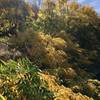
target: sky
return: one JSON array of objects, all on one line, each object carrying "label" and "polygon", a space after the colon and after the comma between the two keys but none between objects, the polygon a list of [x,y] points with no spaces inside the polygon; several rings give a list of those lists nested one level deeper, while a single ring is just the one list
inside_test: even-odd
[{"label": "sky", "polygon": [[[96,12],[100,14],[100,0],[77,0],[75,1],[79,1],[77,2],[83,5],[88,5],[92,7],[96,10]],[[31,2],[29,3],[37,2],[38,5],[42,4],[42,1],[44,0],[25,0],[27,1]]]},{"label": "sky", "polygon": [[78,0],[78,4],[79,3],[83,5],[89,5],[95,9],[97,13],[99,13],[100,15],[100,0]]}]

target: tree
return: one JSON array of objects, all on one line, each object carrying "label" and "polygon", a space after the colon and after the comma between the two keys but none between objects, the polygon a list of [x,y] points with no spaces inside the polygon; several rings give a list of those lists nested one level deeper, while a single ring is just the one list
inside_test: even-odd
[{"label": "tree", "polygon": [[31,15],[34,14],[33,8],[27,3],[25,1],[21,0],[0,0],[0,9],[1,7],[0,12],[1,12],[0,21],[3,25],[4,26],[6,26],[7,22],[9,25],[7,26],[8,28],[12,25],[10,24],[17,24],[18,25],[18,29],[21,31],[25,30],[24,29],[24,27],[26,23],[24,22],[26,22],[26,18],[31,16],[32,17]]}]

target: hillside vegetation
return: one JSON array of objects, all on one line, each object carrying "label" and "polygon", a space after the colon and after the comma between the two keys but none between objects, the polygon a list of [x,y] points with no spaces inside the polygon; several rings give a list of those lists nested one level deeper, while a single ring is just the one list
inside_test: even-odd
[{"label": "hillside vegetation", "polygon": [[99,100],[100,98],[100,39],[100,15],[96,13],[94,9],[88,6],[83,6],[75,2],[67,2],[64,0],[59,0],[55,3],[50,0],[49,1],[45,1],[40,9],[34,5],[29,4],[22,0],[0,0],[0,100]]}]

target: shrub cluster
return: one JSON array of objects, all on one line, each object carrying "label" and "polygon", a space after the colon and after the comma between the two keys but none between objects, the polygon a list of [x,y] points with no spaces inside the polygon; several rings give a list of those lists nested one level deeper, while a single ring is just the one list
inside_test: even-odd
[{"label": "shrub cluster", "polygon": [[[32,99],[38,100],[42,99],[43,100],[51,100],[53,97],[53,93],[48,90],[47,88],[47,84],[41,79],[39,75],[40,71],[37,66],[33,65],[27,58],[23,58],[22,60],[18,60],[18,62],[16,62],[12,60],[8,61],[9,62],[0,61],[0,95],[1,94],[6,98],[9,100],[16,100],[27,99],[34,100]],[[4,98],[1,95],[0,96],[0,98]]]}]

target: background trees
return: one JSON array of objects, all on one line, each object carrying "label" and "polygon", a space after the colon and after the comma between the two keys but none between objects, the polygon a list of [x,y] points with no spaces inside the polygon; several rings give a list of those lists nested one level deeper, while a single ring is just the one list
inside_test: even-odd
[{"label": "background trees", "polygon": [[24,31],[25,25],[27,26],[27,22],[28,24],[27,19],[28,19],[33,16],[34,16],[34,12],[32,6],[26,3],[24,2],[26,1],[20,0],[4,0],[6,1],[2,0],[0,2],[0,13],[1,11],[0,15],[1,13],[0,18],[0,23],[2,24],[1,27],[2,28],[6,29],[5,30],[10,27],[13,25],[11,24],[17,24],[17,27],[19,31]]}]

